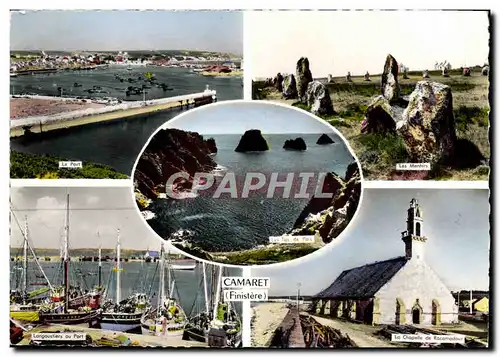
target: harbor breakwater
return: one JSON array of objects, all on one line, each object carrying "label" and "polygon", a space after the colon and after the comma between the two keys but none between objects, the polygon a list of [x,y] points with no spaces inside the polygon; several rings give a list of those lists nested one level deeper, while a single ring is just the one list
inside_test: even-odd
[{"label": "harbor breakwater", "polygon": [[[144,114],[171,109],[177,107],[199,106],[211,103],[217,101],[217,92],[207,87],[204,92],[165,98],[121,103],[114,105],[110,105],[98,108],[90,108],[44,116],[35,116],[15,119],[10,121],[10,137],[17,137],[29,134],[35,134],[55,130],[95,123],[104,122],[128,118]],[[23,98],[46,99],[54,99],[54,97],[36,96],[22,96]],[[79,101],[76,98],[65,98],[62,100],[70,100]]]}]

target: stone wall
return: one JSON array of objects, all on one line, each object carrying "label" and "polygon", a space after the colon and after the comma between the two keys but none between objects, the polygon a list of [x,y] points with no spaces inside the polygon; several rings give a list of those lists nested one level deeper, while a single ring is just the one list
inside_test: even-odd
[{"label": "stone wall", "polygon": [[412,324],[412,309],[418,300],[418,304],[422,308],[421,325],[433,325],[433,316],[432,301],[435,300],[439,302],[440,310],[440,323],[453,323],[458,321],[457,308],[455,304],[455,300],[450,291],[431,268],[423,260],[411,259],[390,281],[377,292],[376,297],[379,298],[380,317],[379,324],[392,324],[396,323],[396,301],[398,297],[403,302],[405,311],[404,318],[406,324]]}]

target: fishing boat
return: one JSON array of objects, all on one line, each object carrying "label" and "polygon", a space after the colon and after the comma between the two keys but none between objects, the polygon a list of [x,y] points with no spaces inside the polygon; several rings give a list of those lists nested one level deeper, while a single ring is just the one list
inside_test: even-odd
[{"label": "fishing boat", "polygon": [[118,229],[117,237],[116,258],[116,264],[112,271],[116,273],[116,292],[115,301],[108,301],[104,303],[100,323],[102,329],[108,330],[125,332],[138,328],[141,324],[141,318],[150,306],[146,294],[142,293],[137,293],[130,296],[124,300],[121,300],[121,273],[123,269],[121,267],[121,253],[120,230]]},{"label": "fishing boat", "polygon": [[[24,239],[23,246],[23,255],[21,273],[22,271],[22,288],[10,291],[10,318],[18,321],[29,322],[39,322],[39,309],[47,303],[47,299],[46,294],[52,287],[43,270],[39,263],[37,258],[29,244],[29,234],[27,217],[25,217],[25,225],[23,235]],[[37,289],[32,291],[28,291],[28,250],[31,250],[34,259],[42,275],[45,279],[45,283],[47,287]]]},{"label": "fishing boat", "polygon": [[62,260],[62,264],[64,277],[64,285],[52,290],[51,297],[52,303],[42,306],[39,312],[39,320],[43,323],[70,324],[92,323],[100,317],[102,311],[99,307],[94,308],[84,303],[90,299],[94,299],[97,297],[86,294],[82,294],[79,289],[71,286],[69,272],[70,267],[69,246],[69,194],[67,194],[66,222],[64,238],[64,248]]},{"label": "fishing boat", "polygon": [[209,347],[229,347],[236,348],[241,347],[242,343],[241,328],[241,320],[238,314],[229,301],[224,301],[222,291],[222,284],[223,268],[214,266],[211,282],[211,296],[208,295],[206,271],[205,263],[202,263],[203,273],[203,283],[205,302],[205,310],[190,319],[185,329],[183,339],[208,343]]},{"label": "fishing boat", "polygon": [[[162,242],[160,253],[160,278],[159,291],[157,305],[155,308],[151,308],[145,313],[141,319],[141,328],[142,334],[166,337],[169,336],[182,336],[187,322],[187,317],[183,309],[179,303],[174,297],[175,280],[171,279],[171,269],[168,261],[165,258],[166,253]],[[168,291],[165,291],[165,269],[168,274]]]}]

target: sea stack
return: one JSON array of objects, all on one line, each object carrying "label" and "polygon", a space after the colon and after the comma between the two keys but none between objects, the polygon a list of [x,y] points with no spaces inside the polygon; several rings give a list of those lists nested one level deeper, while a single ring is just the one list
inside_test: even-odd
[{"label": "sea stack", "polygon": [[300,138],[286,140],[283,147],[285,149],[290,150],[305,151],[307,148],[305,141],[301,138],[299,137]]},{"label": "sea stack", "polygon": [[256,129],[252,129],[246,131],[241,138],[239,143],[235,150],[237,152],[251,152],[266,151],[270,149],[266,141],[262,135],[260,130]]},{"label": "sea stack", "polygon": [[331,138],[331,137],[326,134],[322,134],[318,139],[316,143],[316,144],[320,145],[324,145],[333,144],[334,142]]}]

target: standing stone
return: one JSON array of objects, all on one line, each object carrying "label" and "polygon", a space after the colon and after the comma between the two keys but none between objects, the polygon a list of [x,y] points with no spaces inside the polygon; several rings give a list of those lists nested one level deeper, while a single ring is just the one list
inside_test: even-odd
[{"label": "standing stone", "polygon": [[489,72],[489,67],[490,66],[486,65],[482,68],[482,75],[487,76],[488,76]]},{"label": "standing stone", "polygon": [[463,75],[469,77],[471,74],[471,69],[467,67],[465,68],[463,68]]},{"label": "standing stone", "polygon": [[282,87],[283,77],[281,73],[279,73],[274,77],[273,82],[273,84],[274,88],[278,90],[280,92],[282,92]]},{"label": "standing stone", "polygon": [[265,81],[264,85],[266,86],[264,87],[273,87],[274,85],[274,79],[272,78],[267,78]]},{"label": "standing stone", "polygon": [[447,67],[443,67],[442,72],[442,76],[445,77],[449,77],[449,71]]},{"label": "standing stone", "polygon": [[398,82],[398,73],[399,69],[398,64],[394,57],[392,55],[388,54],[385,61],[384,70],[382,74],[381,87],[382,95],[391,103],[392,103],[398,100],[400,96],[400,88]]},{"label": "standing stone", "polygon": [[287,99],[296,99],[297,97],[297,90],[295,77],[293,74],[289,74],[284,77],[282,85],[282,93],[284,98]]},{"label": "standing stone", "polygon": [[428,71],[427,69],[423,71],[423,78],[427,79],[431,77],[430,76]]},{"label": "standing stone", "polygon": [[333,83],[334,82],[333,77],[331,74],[329,74],[327,80],[328,83]]},{"label": "standing stone", "polygon": [[349,71],[346,76],[346,81],[348,82],[352,82],[351,74]]},{"label": "standing stone", "polygon": [[402,121],[398,122],[396,126],[398,131],[402,136],[413,161],[414,162],[435,164],[436,163],[449,162],[453,157],[455,153],[456,135],[455,122],[453,113],[452,92],[449,86],[439,83],[427,81],[421,81],[416,84],[415,91],[411,94],[408,105],[404,112]]},{"label": "standing stone", "polygon": [[403,79],[409,79],[408,74],[408,69],[405,67],[403,71]]},{"label": "standing stone", "polygon": [[364,81],[371,81],[370,78],[369,72],[367,71],[364,76]]},{"label": "standing stone", "polygon": [[388,100],[383,96],[379,94],[372,102],[368,107],[365,118],[361,126],[361,133],[395,133],[396,129],[396,122],[394,118],[391,106]]},{"label": "standing stone", "polygon": [[328,89],[324,84],[318,81],[314,81],[309,83],[306,93],[306,102],[311,108],[311,113],[318,115],[332,115],[336,114],[333,107]]},{"label": "standing stone", "polygon": [[306,57],[302,57],[297,61],[296,72],[296,77],[298,96],[301,102],[306,102],[306,93],[309,83],[313,81],[312,75],[309,66],[309,62]]}]

